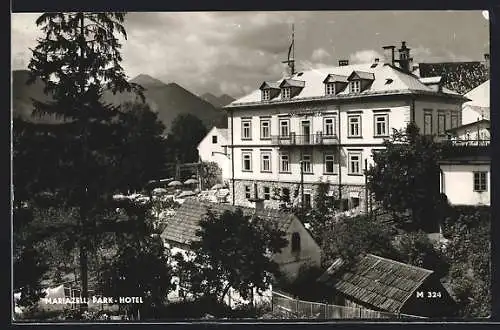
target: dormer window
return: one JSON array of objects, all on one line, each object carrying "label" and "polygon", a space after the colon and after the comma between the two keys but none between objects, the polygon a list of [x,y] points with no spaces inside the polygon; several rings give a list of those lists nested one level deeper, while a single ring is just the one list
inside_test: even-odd
[{"label": "dormer window", "polygon": [[284,87],[286,88],[282,88],[282,98],[285,99],[289,99],[291,96],[291,89],[288,87]]},{"label": "dormer window", "polygon": [[335,95],[335,84],[333,83],[326,83],[325,86],[325,94],[328,95]]},{"label": "dormer window", "polygon": [[263,101],[267,101],[270,100],[270,90],[268,89],[264,89],[266,90],[262,90],[262,99]]},{"label": "dormer window", "polygon": [[355,80],[350,82],[350,93],[360,93],[361,89],[361,81],[359,80]]}]

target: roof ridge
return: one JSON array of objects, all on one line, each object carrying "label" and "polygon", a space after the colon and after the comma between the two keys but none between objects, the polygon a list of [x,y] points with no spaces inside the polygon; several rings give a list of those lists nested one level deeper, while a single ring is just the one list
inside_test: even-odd
[{"label": "roof ridge", "polygon": [[416,266],[398,261],[391,259],[379,256],[369,253],[366,255],[372,256],[376,258],[381,259],[395,263],[411,268],[414,268],[428,272],[430,276],[430,274],[435,273],[433,272],[435,271],[424,268]]}]

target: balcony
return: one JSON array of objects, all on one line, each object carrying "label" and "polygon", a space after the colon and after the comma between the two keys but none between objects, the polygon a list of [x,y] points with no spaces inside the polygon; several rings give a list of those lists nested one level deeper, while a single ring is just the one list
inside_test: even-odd
[{"label": "balcony", "polygon": [[453,139],[451,140],[443,141],[442,146],[442,155],[444,158],[465,157],[489,157],[490,155],[489,144],[490,146],[490,140],[471,140],[473,139],[467,140]]},{"label": "balcony", "polygon": [[305,135],[297,135],[293,132],[288,135],[278,135],[272,136],[272,144],[280,146],[318,146],[325,145],[329,146],[338,144],[338,137],[335,135],[324,135],[320,133]]}]

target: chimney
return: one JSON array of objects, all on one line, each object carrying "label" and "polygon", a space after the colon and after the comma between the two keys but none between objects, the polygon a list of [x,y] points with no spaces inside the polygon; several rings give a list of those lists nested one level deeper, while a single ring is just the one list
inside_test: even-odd
[{"label": "chimney", "polygon": [[338,62],[338,66],[345,66],[349,65],[349,61],[347,60],[339,60]]},{"label": "chimney", "polygon": [[399,63],[399,67],[404,71],[408,73],[409,73],[412,68],[412,58],[410,58],[410,49],[406,47],[406,41],[402,41],[401,43],[401,47],[399,50],[399,59],[397,62]]},{"label": "chimney", "polygon": [[485,55],[484,53],[484,66],[488,75],[489,78],[490,74],[490,54],[486,53]]},{"label": "chimney", "polygon": [[391,46],[385,46],[383,47],[384,53],[384,63],[387,64],[394,65],[394,52],[395,46]]}]

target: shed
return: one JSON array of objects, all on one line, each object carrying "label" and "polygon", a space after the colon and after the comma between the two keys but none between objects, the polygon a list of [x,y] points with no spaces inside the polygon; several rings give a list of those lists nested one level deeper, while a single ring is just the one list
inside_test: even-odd
[{"label": "shed", "polygon": [[318,280],[331,289],[336,298],[337,303],[343,303],[347,306],[356,307],[362,307],[373,310],[398,314],[404,314],[427,317],[449,317],[454,316],[456,309],[456,303],[435,275],[434,271],[403,263],[371,254],[367,254],[350,266],[346,266],[341,259],[337,259]]}]

